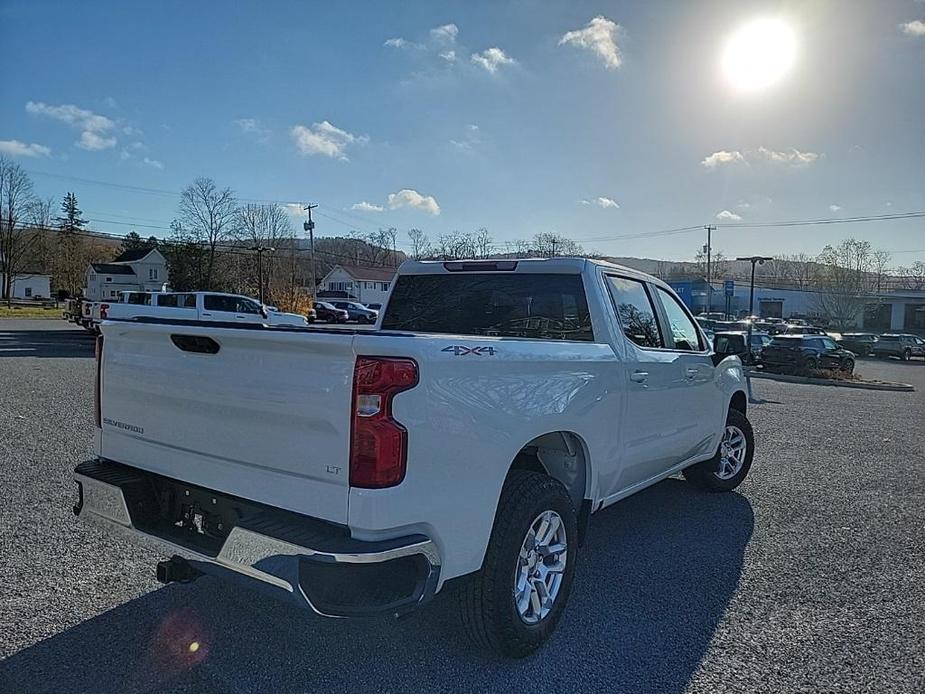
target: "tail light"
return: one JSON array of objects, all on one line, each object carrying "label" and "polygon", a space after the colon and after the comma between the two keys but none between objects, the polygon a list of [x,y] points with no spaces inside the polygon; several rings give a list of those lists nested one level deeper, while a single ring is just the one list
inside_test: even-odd
[{"label": "tail light", "polygon": [[101,366],[103,350],[103,336],[99,335],[96,339],[95,347],[96,367],[96,373],[94,397],[95,422],[97,428],[101,428]]},{"label": "tail light", "polygon": [[367,488],[382,488],[398,485],[405,476],[407,452],[407,430],[392,415],[392,399],[397,394],[412,388],[418,384],[418,366],[414,360],[406,358],[392,358],[359,356],[356,362],[354,373],[350,458],[350,486]]},{"label": "tail light", "polygon": [[102,303],[100,307],[100,316],[101,320],[105,320],[108,316],[108,311],[110,307],[109,304]]}]

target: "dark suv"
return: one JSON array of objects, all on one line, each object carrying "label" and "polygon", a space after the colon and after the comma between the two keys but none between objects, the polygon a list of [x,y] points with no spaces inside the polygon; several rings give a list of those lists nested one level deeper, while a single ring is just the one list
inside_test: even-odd
[{"label": "dark suv", "polygon": [[883,358],[894,356],[908,362],[912,357],[925,357],[925,341],[915,335],[907,334],[882,334],[873,347],[872,352],[875,356]]},{"label": "dark suv", "polygon": [[855,353],[860,356],[866,356],[870,355],[878,340],[877,335],[872,333],[844,333],[840,340],[836,340],[840,346]]},{"label": "dark suv", "polygon": [[807,370],[828,369],[836,369],[851,373],[855,366],[855,354],[838,346],[832,338],[825,335],[778,335],[762,351],[762,363],[767,370],[789,369],[803,369]]}]

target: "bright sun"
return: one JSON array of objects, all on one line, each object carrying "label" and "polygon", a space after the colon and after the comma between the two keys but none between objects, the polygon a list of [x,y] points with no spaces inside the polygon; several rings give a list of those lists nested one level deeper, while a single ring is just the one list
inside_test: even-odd
[{"label": "bright sun", "polygon": [[785,22],[775,19],[761,19],[750,22],[738,29],[727,41],[722,54],[722,69],[727,80],[737,89],[743,91],[758,91],[778,81],[790,70],[796,58],[796,41],[793,31]]}]

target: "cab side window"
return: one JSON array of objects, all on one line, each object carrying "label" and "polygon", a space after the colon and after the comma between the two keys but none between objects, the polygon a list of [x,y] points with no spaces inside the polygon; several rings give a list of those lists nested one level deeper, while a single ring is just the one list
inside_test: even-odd
[{"label": "cab side window", "polygon": [[629,340],[641,347],[659,348],[664,346],[653,304],[644,284],[637,280],[607,275],[606,282],[624,333]]},{"label": "cab side window", "polygon": [[675,297],[660,287],[656,287],[656,292],[664,309],[667,321],[667,328],[668,336],[672,342],[673,349],[687,351],[699,351],[703,349],[698,331],[693,321]]}]

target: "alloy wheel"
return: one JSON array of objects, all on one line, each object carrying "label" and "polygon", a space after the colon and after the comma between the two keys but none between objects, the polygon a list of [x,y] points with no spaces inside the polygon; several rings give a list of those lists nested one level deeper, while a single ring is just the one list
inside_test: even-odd
[{"label": "alloy wheel", "polygon": [[521,619],[528,624],[537,624],[550,613],[558,596],[564,575],[567,558],[567,541],[565,525],[560,515],[556,511],[548,510],[540,514],[531,524],[521,546],[514,575],[514,588],[513,593],[516,609]]},{"label": "alloy wheel", "polygon": [[746,458],[747,448],[747,441],[742,430],[733,425],[727,425],[720,445],[718,466],[714,473],[719,480],[727,480],[736,476],[741,470]]}]

